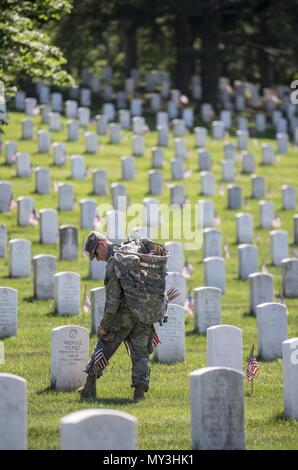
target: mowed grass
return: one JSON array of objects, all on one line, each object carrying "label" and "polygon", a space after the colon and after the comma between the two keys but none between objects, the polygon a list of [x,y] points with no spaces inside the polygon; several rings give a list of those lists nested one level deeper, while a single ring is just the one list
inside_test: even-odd
[{"label": "mowed grass", "polygon": [[[94,402],[81,402],[77,393],[58,393],[50,389],[51,330],[56,327],[69,324],[81,325],[90,329],[91,319],[82,309],[79,317],[59,317],[54,314],[53,301],[33,301],[33,279],[9,279],[8,258],[0,260],[0,285],[18,289],[19,318],[18,337],[5,339],[6,360],[0,371],[13,373],[24,377],[28,384],[28,425],[29,445],[31,449],[59,449],[59,420],[68,413],[87,408],[112,408],[130,413],[138,419],[138,448],[143,449],[190,449],[189,373],[206,365],[206,336],[194,333],[194,320],[189,314],[186,318],[186,341],[185,362],[173,365],[163,365],[152,362],[150,391],[143,402],[133,404],[130,383],[130,361],[124,347],[120,347],[97,386],[98,399]],[[298,449],[298,422],[283,416],[282,360],[267,362],[259,360],[260,369],[255,379],[253,397],[250,396],[250,385],[245,379],[245,411],[246,441],[248,449]],[[253,342],[257,346],[256,319],[249,314],[249,282],[236,279],[238,270],[235,214],[240,211],[227,210],[227,183],[221,182],[221,161],[223,157],[223,141],[214,141],[209,137],[207,143],[213,162],[212,168],[216,181],[215,209],[220,216],[223,239],[229,245],[230,258],[226,259],[227,277],[227,291],[222,300],[222,323],[240,327],[243,331],[244,367]],[[70,160],[62,167],[54,167],[52,154],[44,155],[37,152],[37,129],[43,127],[40,116],[34,117],[34,140],[21,142],[21,121],[25,115],[11,112],[9,125],[5,129],[4,140],[18,140],[18,151],[30,152],[33,166],[50,166],[52,187],[50,195],[35,195],[34,173],[30,178],[17,179],[15,166],[4,166],[4,147],[1,156],[0,179],[12,181],[14,198],[28,195],[34,197],[37,211],[43,208],[58,208],[58,194],[53,188],[53,182],[71,182],[75,188],[76,204],[73,212],[59,212],[59,225],[70,223],[80,227],[79,201],[89,196],[98,203],[111,202],[110,193],[105,197],[92,196],[92,178],[90,170],[84,182],[70,179]],[[280,155],[272,167],[261,166],[261,142],[272,142],[276,148],[276,142],[269,138],[250,138],[249,150],[254,153],[257,164],[256,173],[266,176],[267,188],[271,190],[276,212],[282,220],[281,229],[288,229],[291,255],[293,251],[293,211],[283,211],[281,207],[281,184],[297,185],[298,149],[290,145],[288,155]],[[121,181],[120,156],[131,155],[131,132],[124,132],[120,146],[108,144],[108,136],[99,137],[101,146],[95,155],[85,154],[83,128],[78,142],[66,142],[66,121],[62,119],[65,127],[62,132],[52,132],[52,142],[65,142],[68,154],[84,154],[88,169],[106,168],[109,182]],[[259,230],[258,201],[251,199],[251,176],[241,174],[241,164],[238,160],[235,183],[242,185],[244,198],[249,197],[247,210],[254,215],[254,241],[259,247],[259,269],[265,260],[270,273],[274,274],[274,289],[277,301],[281,284],[281,269],[270,266],[270,245],[269,230]],[[125,183],[131,203],[140,202],[148,195],[148,171],[151,167],[151,147],[157,145],[157,133],[153,130],[145,135],[146,151],[144,157],[136,157],[136,179]],[[0,214],[0,223],[6,224],[10,238],[25,238],[32,241],[33,256],[39,254],[54,254],[59,258],[59,248],[39,244],[39,227],[17,227],[17,211],[9,213]],[[79,257],[77,261],[58,261],[58,271],[75,271],[81,275],[81,300],[85,283],[88,289],[103,285],[102,281],[88,280],[88,262],[82,253],[81,246],[89,231],[79,229]],[[186,135],[189,151],[186,166],[192,170],[192,176],[183,182],[187,196],[193,205],[200,197],[200,176],[197,168],[197,151],[194,145],[194,135]],[[185,253],[194,268],[194,274],[188,282],[188,289],[203,286],[202,248]],[[170,191],[166,184],[171,181],[170,160],[174,156],[172,132],[170,146],[165,150],[164,187],[160,202],[169,204]],[[298,299],[286,300],[289,311],[289,337],[298,336]],[[96,341],[96,335],[90,337],[90,352]],[[218,189],[222,184],[226,193],[220,196]]]}]

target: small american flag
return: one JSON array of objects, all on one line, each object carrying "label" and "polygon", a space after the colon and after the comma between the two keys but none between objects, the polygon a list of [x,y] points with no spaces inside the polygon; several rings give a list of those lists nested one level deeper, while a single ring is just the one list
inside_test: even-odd
[{"label": "small american flag", "polygon": [[53,184],[53,188],[54,192],[58,192],[58,185],[57,181],[54,181]]},{"label": "small american flag", "polygon": [[216,213],[213,220],[213,225],[215,226],[219,226],[221,224],[221,220],[220,216]]},{"label": "small american flag", "polygon": [[94,374],[97,374],[99,370],[103,370],[108,364],[108,362],[105,356],[103,347],[103,343],[100,339],[97,343],[90,362],[91,362],[90,366],[93,371]]},{"label": "small american flag", "polygon": [[259,366],[255,357],[254,356],[254,345],[253,345],[249,356],[248,363],[246,371],[246,376],[248,380],[248,381],[252,381],[254,376],[259,369]]},{"label": "small american flag", "polygon": [[84,294],[83,309],[85,313],[87,313],[89,312],[91,307],[91,303],[87,293],[87,287],[85,284]]},{"label": "small american flag", "polygon": [[190,278],[192,275],[194,270],[192,264],[187,261],[186,261],[183,269],[182,272],[183,277],[188,278]]},{"label": "small american flag", "polygon": [[10,205],[10,210],[12,210],[16,208],[17,207],[17,203],[15,199],[14,200],[13,196],[11,196]]},{"label": "small american flag", "polygon": [[272,226],[273,228],[277,228],[281,226],[281,221],[279,217],[277,216],[275,216],[272,221]]},{"label": "small american flag", "polygon": [[154,332],[152,338],[152,345],[155,349],[158,345],[159,344],[161,344],[161,342],[156,332],[154,326],[153,328]]},{"label": "small american flag", "polygon": [[184,305],[184,309],[190,314],[193,314],[194,305],[194,301],[192,296],[190,291],[186,298]]},{"label": "small american flag", "polygon": [[34,225],[33,226],[38,224],[39,222],[39,214],[37,214],[35,210],[34,208],[30,216],[28,221],[30,225]]},{"label": "small american flag", "polygon": [[218,190],[218,194],[221,196],[224,196],[225,194],[225,190],[223,185],[220,185]]},{"label": "small american flag", "polygon": [[101,220],[100,221],[100,216],[97,214],[96,213],[93,220],[93,224],[94,228],[99,224],[100,224]]}]

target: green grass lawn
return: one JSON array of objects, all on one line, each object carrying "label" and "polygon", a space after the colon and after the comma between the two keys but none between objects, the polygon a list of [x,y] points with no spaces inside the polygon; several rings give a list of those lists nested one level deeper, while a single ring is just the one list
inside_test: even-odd
[{"label": "green grass lawn", "polygon": [[[32,301],[33,287],[32,279],[9,279],[8,274],[8,259],[0,259],[0,285],[18,289],[19,318],[18,337],[5,339],[6,363],[0,366],[0,372],[10,372],[24,377],[28,384],[28,423],[29,445],[31,449],[59,449],[59,421],[66,414],[85,408],[113,408],[133,414],[138,419],[138,448],[143,449],[190,449],[190,437],[189,373],[206,365],[206,340],[204,336],[194,332],[194,322],[191,316],[186,317],[186,343],[185,362],[174,365],[162,365],[152,362],[150,391],[143,402],[133,404],[130,383],[130,361],[122,345],[111,361],[109,367],[97,385],[98,398],[95,403],[81,402],[77,393],[58,393],[50,390],[50,367],[51,329],[62,325],[75,324],[90,328],[91,324],[90,314],[83,313],[76,317],[58,317],[53,312],[53,301]],[[282,360],[267,362],[260,361],[260,370],[255,378],[253,398],[250,394],[250,385],[245,379],[245,407],[246,439],[247,449],[298,449],[298,422],[283,416]],[[232,255],[226,260],[227,276],[227,291],[222,300],[222,323],[235,325],[243,329],[244,362],[253,343],[257,346],[256,319],[249,314],[249,282],[237,280],[237,254],[235,214],[240,211],[227,210],[227,192],[223,197],[216,190],[215,207],[221,218],[220,229]],[[50,166],[52,182],[71,181],[75,188],[76,204],[73,212],[59,212],[59,225],[70,223],[80,227],[79,199],[90,197],[99,203],[111,201],[110,194],[106,197],[96,197],[92,195],[91,171],[83,182],[70,180],[70,160],[62,167],[53,167],[51,154],[37,154],[37,129],[45,126],[40,124],[40,116],[34,117],[34,139],[30,141],[20,141],[22,113],[11,113],[9,125],[5,129],[4,140],[18,140],[18,151],[30,152],[33,166]],[[286,183],[296,185],[298,173],[298,150],[290,144],[288,155],[282,155],[272,167],[261,167],[261,142],[275,142],[269,138],[255,139],[250,138],[249,150],[255,154],[257,165],[256,173],[264,175],[271,188],[275,209],[282,222],[281,229],[289,230],[290,253],[293,254],[293,211],[283,211],[281,207],[281,185]],[[121,181],[120,156],[131,154],[131,133],[124,132],[121,145],[109,145],[107,136],[100,137],[101,147],[95,155],[86,155],[82,129],[78,143],[66,141],[66,128],[61,132],[52,132],[52,142],[66,142],[69,155],[84,153],[88,169],[107,168],[108,182]],[[16,168],[4,166],[4,148],[0,168],[0,179],[12,181],[14,198],[27,195],[34,197],[37,211],[43,208],[57,208],[58,194],[52,189],[49,195],[34,194],[35,183],[33,174],[30,178],[16,178]],[[259,229],[259,216],[258,201],[250,199],[251,187],[250,176],[240,174],[241,164],[238,160],[235,182],[243,187],[243,196],[249,198],[247,210],[254,215],[254,242],[259,246],[259,264],[270,264],[270,246],[269,231]],[[151,166],[151,147],[157,144],[157,133],[153,131],[145,135],[146,149],[144,157],[135,158],[137,171],[135,181],[124,182],[132,203],[139,202],[148,195],[148,171]],[[39,242],[39,227],[18,227],[16,209],[9,213],[0,214],[0,223],[6,224],[10,238],[26,238],[32,241],[33,256],[39,254],[53,254],[59,257],[58,247],[42,246]],[[58,271],[70,270],[81,274],[81,299],[86,283],[88,290],[104,284],[100,281],[88,280],[88,261],[82,254],[81,246],[89,231],[79,229],[79,257],[77,261],[58,261]],[[200,177],[197,167],[197,151],[194,146],[194,136],[189,134],[186,138],[190,152],[186,165],[193,170],[192,177],[184,180],[185,192],[193,205],[200,197]],[[223,141],[214,141],[209,137],[207,143],[213,162],[212,171],[215,175],[217,187],[225,183],[221,182],[221,161],[223,157]],[[194,268],[194,274],[188,282],[188,289],[203,286],[202,249],[186,253]],[[173,135],[165,152],[164,189],[159,201],[169,203],[170,191],[165,182],[170,181],[170,160],[173,156]],[[298,299],[287,300],[289,312],[289,337],[298,336]],[[274,287],[277,300],[281,284],[281,268],[268,266],[270,273],[274,274]],[[90,342],[90,349],[94,346],[97,338],[93,335]]]}]

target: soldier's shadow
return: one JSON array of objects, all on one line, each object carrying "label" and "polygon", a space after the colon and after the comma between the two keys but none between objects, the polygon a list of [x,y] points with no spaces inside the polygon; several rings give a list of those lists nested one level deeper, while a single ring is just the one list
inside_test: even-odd
[{"label": "soldier's shadow", "polygon": [[99,398],[93,399],[80,397],[79,401],[82,402],[90,402],[102,405],[107,405],[105,406],[114,405],[124,405],[135,404],[135,402],[133,399],[119,398],[112,398],[114,397],[108,398]]}]

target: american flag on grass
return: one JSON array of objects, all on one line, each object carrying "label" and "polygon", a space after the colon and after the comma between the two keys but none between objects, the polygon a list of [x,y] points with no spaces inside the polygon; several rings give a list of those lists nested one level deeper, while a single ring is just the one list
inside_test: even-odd
[{"label": "american flag on grass", "polygon": [[249,356],[248,363],[246,371],[246,376],[249,381],[252,381],[254,376],[259,369],[259,366],[255,357],[254,356],[254,345],[253,345]]},{"label": "american flag on grass", "polygon": [[194,306],[194,302],[193,298],[191,294],[191,292],[190,291],[186,298],[184,305],[184,308],[189,314],[193,314]]},{"label": "american flag on grass", "polygon": [[30,225],[34,225],[33,226],[38,224],[39,222],[39,214],[37,214],[35,209],[33,209],[28,221]]},{"label": "american flag on grass", "polygon": [[13,196],[11,196],[10,203],[10,210],[12,210],[16,208],[17,208],[17,203]]},{"label": "american flag on grass", "polygon": [[183,269],[182,272],[183,277],[188,278],[190,278],[192,275],[194,270],[192,264],[187,261],[186,261]]}]

